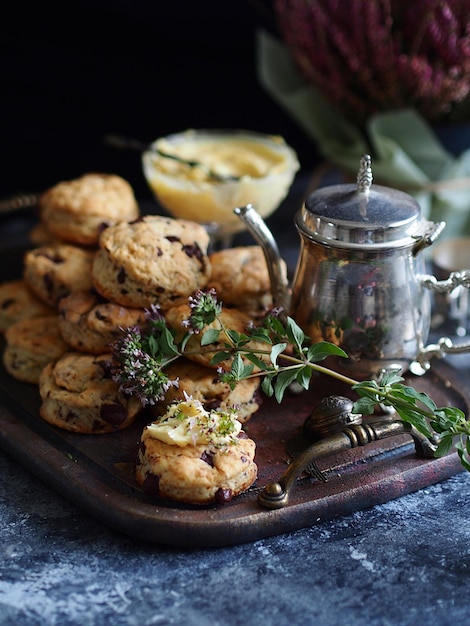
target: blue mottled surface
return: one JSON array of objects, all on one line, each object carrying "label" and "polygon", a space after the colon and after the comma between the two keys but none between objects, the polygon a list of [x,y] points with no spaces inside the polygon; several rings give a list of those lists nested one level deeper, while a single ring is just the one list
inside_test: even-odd
[{"label": "blue mottled surface", "polygon": [[206,550],[177,550],[136,541],[109,530],[43,485],[10,458],[0,452],[0,624],[25,626],[108,625],[144,626],[149,625],[246,625],[281,626],[293,624],[380,626],[418,624],[456,626],[470,624],[468,601],[470,534],[468,507],[470,496],[470,475],[464,473],[418,492],[380,506],[300,531],[226,549]]}]

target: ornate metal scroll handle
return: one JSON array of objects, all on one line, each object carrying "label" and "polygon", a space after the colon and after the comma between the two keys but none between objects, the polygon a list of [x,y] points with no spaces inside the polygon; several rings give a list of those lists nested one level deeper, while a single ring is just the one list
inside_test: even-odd
[{"label": "ornate metal scroll handle", "polygon": [[[454,345],[453,341],[448,337],[442,337],[435,343],[421,348],[419,354],[410,366],[410,371],[417,375],[422,375],[431,368],[430,360],[434,358],[444,358],[446,354],[461,354],[470,352],[470,342],[464,342]],[[461,270],[463,271],[452,272],[446,280],[437,280],[433,275],[424,275],[420,279],[423,286],[437,293],[448,293],[459,287],[470,289],[470,270]]]},{"label": "ornate metal scroll handle", "polygon": [[420,282],[425,288],[438,293],[443,293],[450,292],[460,286],[469,289],[470,287],[470,269],[460,271],[452,272],[446,280],[439,280],[435,277],[431,275],[425,275],[421,277]]},{"label": "ornate metal scroll handle", "polygon": [[398,435],[409,434],[413,437],[417,454],[423,457],[432,458],[437,447],[434,443],[415,431],[410,424],[397,420],[349,426],[341,431],[313,444],[300,453],[278,481],[267,485],[258,497],[259,503],[266,508],[271,509],[284,508],[288,503],[289,499],[299,477],[304,471],[306,467],[317,459],[354,448],[366,445],[375,441]]},{"label": "ornate metal scroll handle", "polygon": [[425,347],[421,348],[420,352],[413,363],[410,366],[410,371],[416,375],[422,375],[431,368],[430,360],[434,358],[444,358],[446,354],[462,354],[470,352],[470,342],[465,342],[455,345],[449,337],[442,337],[434,344],[430,344]]}]

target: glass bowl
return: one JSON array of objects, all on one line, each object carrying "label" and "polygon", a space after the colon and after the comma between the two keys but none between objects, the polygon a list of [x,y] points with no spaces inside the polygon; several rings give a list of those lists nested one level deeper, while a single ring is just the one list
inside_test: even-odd
[{"label": "glass bowl", "polygon": [[286,196],[299,168],[296,152],[279,136],[240,130],[190,130],[157,139],[142,155],[144,175],[159,204],[173,217],[191,220],[208,226],[220,238],[231,236],[245,229],[245,224],[233,213],[236,207],[252,204],[259,214],[265,218],[275,210]]}]

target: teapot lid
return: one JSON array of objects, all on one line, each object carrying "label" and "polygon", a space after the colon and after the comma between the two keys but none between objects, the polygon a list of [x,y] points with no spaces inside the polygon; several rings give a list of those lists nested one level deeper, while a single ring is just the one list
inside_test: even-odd
[{"label": "teapot lid", "polygon": [[302,211],[297,218],[297,225],[307,236],[333,245],[346,246],[356,245],[363,247],[382,245],[397,247],[414,243],[422,233],[421,211],[418,202],[408,194],[398,190],[378,185],[372,186],[371,156],[365,154],[361,160],[356,184],[339,184],[318,189],[307,198]]}]

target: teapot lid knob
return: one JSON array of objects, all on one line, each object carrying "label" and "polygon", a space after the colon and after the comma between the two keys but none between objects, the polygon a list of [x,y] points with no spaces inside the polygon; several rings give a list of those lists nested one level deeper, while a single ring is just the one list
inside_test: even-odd
[{"label": "teapot lid knob", "polygon": [[372,183],[371,155],[364,154],[361,158],[355,184],[342,184],[320,187],[307,197],[302,208],[296,216],[296,225],[307,238],[342,247],[357,246],[364,250],[366,246],[401,247],[415,244],[417,238],[422,237],[423,229],[427,228],[427,221],[422,219],[420,206],[416,200],[405,192]]},{"label": "teapot lid knob", "polygon": [[371,156],[367,154],[362,156],[357,176],[357,188],[358,192],[364,193],[368,193],[372,184],[373,178],[371,166]]}]

